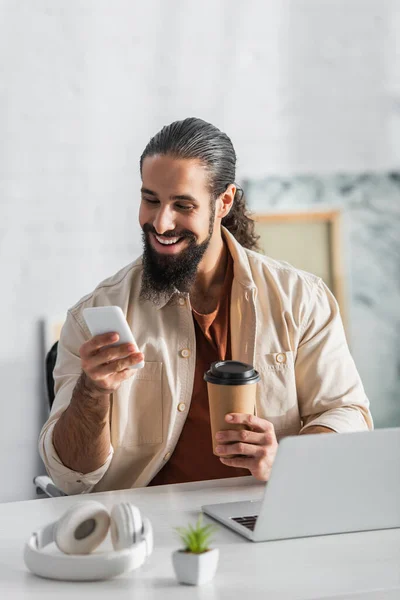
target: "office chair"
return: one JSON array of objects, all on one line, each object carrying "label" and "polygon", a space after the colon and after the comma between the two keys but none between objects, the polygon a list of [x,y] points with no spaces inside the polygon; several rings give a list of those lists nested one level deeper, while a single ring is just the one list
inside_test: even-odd
[{"label": "office chair", "polygon": [[[55,397],[53,372],[57,359],[58,341],[55,342],[46,356],[45,363],[45,373],[46,379],[47,397],[49,405],[49,409],[51,410]],[[48,476],[41,475],[34,477],[33,482],[36,487],[36,491],[39,496],[45,495],[49,497],[54,497],[65,496],[66,494],[60,490]]]},{"label": "office chair", "polygon": [[54,387],[54,380],[53,373],[57,358],[58,345],[58,341],[56,341],[51,348],[46,357],[45,363],[46,375],[47,392],[49,405],[50,411],[54,401],[55,396]]}]

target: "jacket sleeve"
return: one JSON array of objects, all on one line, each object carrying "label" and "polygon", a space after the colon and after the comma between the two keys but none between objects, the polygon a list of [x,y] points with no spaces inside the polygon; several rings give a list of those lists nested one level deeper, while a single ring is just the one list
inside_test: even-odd
[{"label": "jacket sleeve", "polygon": [[55,389],[55,398],[49,418],[42,428],[39,438],[39,452],[48,473],[57,487],[69,495],[90,492],[104,475],[110,464],[113,454],[113,449],[111,445],[106,462],[98,470],[85,474],[74,471],[63,465],[53,445],[53,429],[59,418],[69,405],[75,385],[82,372],[79,351],[80,346],[87,341],[87,337],[71,312],[69,311],[61,333],[60,340],[58,345],[57,360],[54,371]]},{"label": "jacket sleeve", "polygon": [[368,401],[359,375],[348,347],[338,305],[333,295],[320,279],[314,290],[314,295],[310,301],[310,307],[302,331],[295,364],[298,401],[303,427],[301,432],[314,425],[324,426],[336,432],[344,432],[368,430],[374,428]]}]

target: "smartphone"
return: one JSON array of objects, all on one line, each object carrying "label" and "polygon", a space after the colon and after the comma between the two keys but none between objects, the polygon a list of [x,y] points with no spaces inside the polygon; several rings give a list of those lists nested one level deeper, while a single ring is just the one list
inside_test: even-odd
[{"label": "smartphone", "polygon": [[[136,342],[122,310],[119,306],[104,306],[100,307],[85,308],[83,311],[83,317],[93,337],[97,335],[114,332],[119,335],[119,340],[115,343],[109,345],[116,346],[127,343],[132,343],[137,347]],[[128,368],[136,369],[140,369],[144,367],[144,361],[139,363]]]}]

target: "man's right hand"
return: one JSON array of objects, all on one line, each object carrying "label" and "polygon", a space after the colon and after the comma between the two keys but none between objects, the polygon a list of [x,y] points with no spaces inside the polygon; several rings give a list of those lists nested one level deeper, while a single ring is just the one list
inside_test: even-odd
[{"label": "man's right hand", "polygon": [[70,469],[84,474],[93,472],[105,464],[110,452],[111,439],[110,434],[110,400],[109,395],[117,390],[123,381],[133,376],[136,371],[128,367],[144,360],[143,354],[138,351],[137,347],[130,344],[122,344],[118,346],[109,346],[119,340],[118,334],[109,333],[94,337],[80,347],[81,366],[83,371],[74,388],[70,404],[57,420],[53,432],[53,441],[55,449],[62,463]]},{"label": "man's right hand", "polygon": [[79,351],[81,359],[81,363],[82,369],[85,375],[85,385],[93,395],[101,395],[110,394],[116,391],[124,380],[128,379],[135,374],[135,370],[128,367],[139,363],[145,359],[143,355],[133,344],[123,344],[111,347],[110,345],[118,341],[119,337],[117,333],[108,333],[101,335],[95,336],[81,346]]}]

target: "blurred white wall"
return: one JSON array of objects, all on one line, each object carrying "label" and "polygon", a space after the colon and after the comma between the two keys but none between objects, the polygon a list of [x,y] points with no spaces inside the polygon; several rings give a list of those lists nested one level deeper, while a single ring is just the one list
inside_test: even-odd
[{"label": "blurred white wall", "polygon": [[0,421],[0,502],[35,497],[31,479],[41,468],[37,452],[37,438],[45,413],[39,328],[39,319],[60,315],[101,280],[135,258],[142,250],[137,220],[139,179],[138,160],[149,138],[167,122],[197,115],[225,130],[232,139],[238,153],[238,179],[275,173],[349,171],[392,168],[400,163],[399,128],[400,69],[394,34],[400,21],[398,1],[362,0],[149,0],[143,3],[127,0],[0,0],[0,216],[1,320],[0,369],[3,417]]}]

